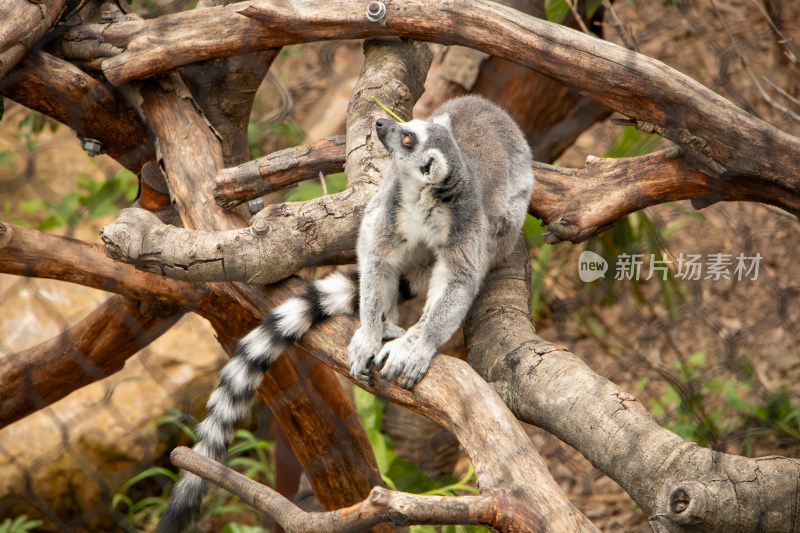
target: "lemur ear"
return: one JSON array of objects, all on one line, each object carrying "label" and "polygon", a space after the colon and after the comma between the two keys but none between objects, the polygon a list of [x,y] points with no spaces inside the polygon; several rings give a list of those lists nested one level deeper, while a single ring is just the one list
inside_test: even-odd
[{"label": "lemur ear", "polygon": [[448,130],[452,130],[451,118],[450,118],[449,114],[444,113],[433,118],[433,123],[444,127],[448,129]]},{"label": "lemur ear", "polygon": [[434,149],[433,150],[429,150],[424,154],[423,163],[420,167],[420,172],[424,180],[430,182],[440,181],[447,173],[447,165],[441,152]]}]

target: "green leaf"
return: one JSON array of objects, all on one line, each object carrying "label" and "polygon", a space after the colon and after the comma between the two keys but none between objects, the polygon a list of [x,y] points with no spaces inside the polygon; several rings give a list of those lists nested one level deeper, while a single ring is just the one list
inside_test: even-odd
[{"label": "green leaf", "polygon": [[254,526],[238,523],[232,522],[234,523],[229,523],[224,526],[221,531],[223,533],[269,533],[269,530],[258,526]]},{"label": "green leaf", "polygon": [[557,24],[562,24],[566,19],[569,13],[569,7],[564,0],[545,0],[544,6],[547,20]]},{"label": "green leaf", "polygon": [[28,516],[26,514],[22,514],[14,519],[10,518],[5,519],[0,525],[0,533],[23,533],[31,530],[43,525],[43,521],[39,520],[28,520]]},{"label": "green leaf", "polygon": [[687,361],[691,366],[696,367],[702,366],[706,363],[707,359],[707,354],[704,352],[696,352],[687,357]]},{"label": "green leaf", "polygon": [[602,3],[602,0],[586,0],[586,6],[587,18],[591,18]]},{"label": "green leaf", "polygon": [[607,158],[633,157],[649,153],[656,149],[662,138],[656,134],[649,134],[639,131],[633,126],[624,126],[604,155]]},{"label": "green leaf", "polygon": [[[286,200],[290,202],[304,201],[319,197],[323,195],[324,191],[319,178],[302,181],[287,195]],[[324,177],[328,194],[334,194],[343,191],[346,186],[346,178],[344,173],[336,173]]]},{"label": "green leaf", "polygon": [[125,492],[132,486],[142,480],[161,475],[165,476],[174,482],[176,482],[179,475],[163,467],[151,467],[134,476],[123,484],[117,492]]},{"label": "green leaf", "polygon": [[357,413],[361,419],[366,429],[380,430],[382,423],[382,417],[386,405],[386,401],[370,393],[359,387],[354,385],[353,390],[354,403]]}]

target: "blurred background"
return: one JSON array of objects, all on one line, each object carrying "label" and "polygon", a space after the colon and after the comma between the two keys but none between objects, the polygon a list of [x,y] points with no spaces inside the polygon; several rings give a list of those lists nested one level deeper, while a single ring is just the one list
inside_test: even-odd
[{"label": "blurred background", "polygon": [[[800,329],[798,325],[800,226],[795,216],[761,204],[719,203],[697,211],[687,201],[647,208],[583,244],[544,245],[539,221],[530,217],[525,227],[533,269],[532,309],[538,334],[584,358],[595,371],[641,399],[656,420],[685,439],[721,451],[748,456],[777,455],[800,457]],[[191,314],[127,362],[124,369],[0,430],[0,531],[146,531],[154,528],[174,476],[167,454],[177,444],[191,444],[193,425],[226,358],[205,320]],[[800,135],[800,5],[792,1],[762,0],[699,1],[630,0],[614,2],[614,11],[640,51],[696,79],[749,112],[793,135]],[[135,199],[138,179],[107,156],[87,157],[73,131],[6,99],[0,130],[0,219],[98,244],[98,230]],[[249,128],[251,157],[344,132],[346,106],[362,63],[361,43],[349,41],[300,45],[283,48],[258,93]],[[472,490],[470,465],[451,438],[430,423],[357,390],[353,393],[386,480],[401,490],[451,494]],[[0,357],[13,362],[14,354],[63,333],[107,298],[103,292],[61,282],[0,274]],[[649,531],[646,518],[621,489],[569,446],[531,426],[527,430],[570,499],[605,532]],[[556,165],[582,168],[588,155],[626,158],[670,146],[667,141],[602,119],[557,153]],[[276,465],[293,463],[277,445],[269,411],[257,400],[231,451],[231,465],[263,482],[275,484]],[[268,521],[220,490],[209,498],[197,531],[254,532],[272,529]],[[578,275],[578,256],[586,249],[601,255],[610,265],[605,277],[586,284]],[[133,2],[132,8],[146,18],[190,8],[193,2]],[[301,201],[324,193],[316,180],[266,198],[266,202]],[[678,259],[698,254],[702,269],[699,279],[684,279]],[[642,261],[640,275],[616,279],[622,258],[635,255]],[[758,269],[738,279],[734,270],[738,254],[757,259]],[[624,43],[604,14],[604,25],[591,28],[613,42]],[[340,191],[346,183],[342,174],[325,177],[327,193]],[[728,260],[728,278],[713,275],[708,265]],[[547,1],[550,19],[564,18],[563,3]],[[443,352],[459,356],[464,350],[458,334]],[[472,90],[502,96],[499,88],[482,86],[480,76]],[[413,322],[415,302],[405,305],[404,318]],[[651,259],[668,269],[650,274]],[[305,269],[304,276],[317,277],[323,270]],[[535,150],[545,142],[530,134]]]}]

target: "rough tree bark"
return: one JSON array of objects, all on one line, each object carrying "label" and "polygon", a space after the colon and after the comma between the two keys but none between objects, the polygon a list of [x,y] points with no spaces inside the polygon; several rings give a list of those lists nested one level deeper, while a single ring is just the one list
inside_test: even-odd
[{"label": "rough tree bark", "polygon": [[[374,459],[364,453],[370,451],[363,427],[353,423],[352,418],[340,420],[338,415],[347,415],[346,411],[335,406],[348,404],[349,400],[340,388],[317,387],[317,381],[335,382],[329,370],[318,368],[318,381],[297,378],[309,375],[307,365],[297,365],[287,357],[283,357],[271,367],[259,389],[287,435],[298,458],[311,458],[316,469],[307,469],[310,481],[323,508],[337,508],[360,499],[375,485],[381,482]],[[221,143],[178,82],[162,80],[144,85],[140,90],[142,114],[159,142],[157,153],[169,185],[172,198],[185,226],[213,230],[229,229],[241,224],[240,220],[217,207],[211,196],[211,185],[214,176],[223,163]],[[252,286],[214,285],[211,290],[237,303],[254,314],[246,320],[214,324],[218,337],[229,349],[241,335],[255,326],[265,292]],[[292,411],[284,410],[286,399],[283,391],[288,383],[293,383]],[[319,432],[321,426],[332,426],[336,431]],[[304,438],[309,434],[317,434],[320,440]],[[342,440],[352,446],[336,446]]]},{"label": "rough tree bark", "polygon": [[[792,192],[797,189],[786,183],[787,171],[800,165],[800,141],[743,111],[694,80],[649,57],[563,27],[548,23],[486,0],[451,0],[437,4],[418,0],[389,5],[384,19],[376,24],[366,19],[361,6],[343,0],[296,3],[289,1],[232,4],[228,6],[175,14],[152,21],[137,21],[106,25],[83,25],[64,35],[63,42],[75,51],[95,43],[110,45],[110,56],[101,66],[110,82],[117,84],[167,71],[190,62],[231,55],[246,50],[263,50],[300,42],[331,39],[359,38],[391,35],[469,46],[534,69],[634,120],[643,128],[652,129],[686,149],[693,165],[713,176],[741,175]],[[210,43],[207,36],[222,26],[227,30]],[[260,20],[262,25],[236,19],[237,13]]]},{"label": "rough tree bark", "polygon": [[687,442],[656,423],[636,398],[594,372],[576,355],[537,336],[530,318],[530,267],[523,243],[503,266],[489,274],[485,288],[468,315],[464,330],[470,365],[490,384],[519,419],[543,428],[577,449],[598,468],[620,484],[648,516],[656,532],[698,531],[709,532],[781,532],[796,531],[800,520],[800,460],[781,457],[748,458],[721,453]]},{"label": "rough tree bark", "polygon": [[[201,61],[319,39],[379,36],[398,36],[468,45],[538,70],[630,117],[637,126],[672,139],[680,148],[639,158],[593,162],[584,169],[561,169],[537,164],[538,187],[531,211],[550,224],[548,241],[582,241],[628,213],[655,203],[684,198],[763,201],[800,214],[798,177],[800,141],[749,116],[714,93],[656,61],[482,0],[389,3],[386,18],[378,23],[366,21],[362,6],[347,2],[283,1],[200,9],[150,20],[76,25],[50,50],[91,69],[99,67],[116,86]],[[366,199],[374,192],[387,156],[373,149],[372,124],[381,113],[371,101],[373,94],[407,118],[422,86],[419,71],[431,60],[425,44],[365,44],[367,62],[349,107],[346,148],[326,163],[337,169],[345,156],[349,185],[346,192],[305,203],[272,205],[254,218],[252,233],[216,205],[212,191],[213,177],[227,175],[221,167],[241,163],[248,92],[275,52],[250,53],[243,59],[215,62],[214,76],[233,77],[236,65],[246,64],[245,83],[230,107],[200,65],[183,69],[202,105],[220,108],[209,124],[176,82],[148,82],[138,89],[146,127],[114,91],[62,59],[36,51],[0,83],[2,93],[57,118],[83,134],[101,138],[110,154],[135,171],[157,153],[173,202],[187,229],[168,228],[145,210],[128,210],[104,233],[110,252],[133,263],[143,249],[149,254],[145,269],[192,281],[239,280],[261,283],[280,280],[304,265],[352,258],[355,230]],[[540,425],[574,446],[623,486],[662,531],[797,530],[799,462],[783,458],[746,459],[699,449],[656,425],[635,398],[594,374],[574,355],[535,336],[531,322],[523,251],[490,278],[466,325],[471,362],[519,418]],[[200,286],[189,292],[189,285],[100,260],[97,267],[55,253],[56,267],[42,270],[28,254],[46,256],[48,251],[19,241],[26,229],[0,226],[0,271],[50,277],[62,274],[75,282],[99,286],[136,299],[137,304],[115,297],[63,336],[5,360],[0,379],[13,385],[7,391],[37,390],[27,405],[4,404],[0,419],[18,417],[50,401],[73,385],[62,378],[78,372],[76,383],[88,382],[115,370],[127,356],[189,309],[208,317],[226,345],[252,326],[263,310],[298,290],[293,279],[265,291],[240,284]],[[503,405],[488,391],[476,396],[490,405],[491,420],[479,421],[487,407],[464,394],[464,382],[479,390],[487,386],[449,358],[436,357],[430,373],[412,394],[377,379],[375,392],[423,412],[457,434],[474,461],[483,495],[463,502],[475,512],[467,519],[503,530],[514,528],[592,529],[590,524],[565,501]],[[311,475],[319,496],[331,508],[362,500],[378,480],[351,404],[340,396],[332,374],[310,360],[297,360],[291,368],[284,357],[265,381],[267,397],[288,384],[307,386],[305,394],[270,400],[283,422],[299,417],[310,423],[307,431],[347,446],[322,450],[302,446],[302,431],[294,434],[295,450],[303,463],[326,471],[327,477]],[[11,0],[11,32],[0,34],[0,77],[52,26],[68,3],[45,0],[31,19],[33,3]],[[301,345],[345,374],[345,350],[353,320],[338,317],[309,332]],[[393,496],[380,490],[352,509],[387,518]],[[449,502],[428,502],[443,507],[427,515],[411,512],[406,516],[425,522],[446,515]],[[126,312],[110,337],[98,326],[123,308]],[[99,250],[67,242],[66,250],[95,257]],[[256,250],[254,256],[235,259],[229,252],[242,245]],[[157,234],[191,245],[170,248]],[[313,168],[321,159],[307,155],[304,167]],[[116,359],[105,357],[127,338]],[[144,314],[143,301],[155,305]],[[155,308],[167,318],[153,318]]]},{"label": "rough tree bark", "polygon": [[[456,436],[472,460],[482,497],[479,501],[468,498],[469,520],[450,523],[481,523],[499,531],[596,531],[595,527],[568,501],[548,472],[547,468],[516,420],[491,389],[466,363],[450,357],[436,356],[425,378],[410,392],[373,374],[374,387],[363,387],[368,391],[420,413],[441,425]],[[310,331],[298,342],[301,347],[343,375],[348,375],[347,346],[356,324],[352,317],[340,316],[326,320]],[[365,510],[356,508],[325,517],[287,517],[298,524],[296,531],[349,531],[352,524],[349,520],[336,521],[342,517]],[[299,292],[305,285],[295,278],[291,278],[274,286],[267,297],[270,304],[277,305]],[[445,505],[445,511],[427,511],[418,509],[409,514],[410,523],[433,523],[451,508]],[[253,485],[245,487],[248,501],[262,497],[252,492]],[[278,497],[267,490],[261,493],[266,500]],[[294,509],[284,507],[278,512],[292,514]],[[394,518],[390,512],[381,519]],[[397,518],[402,525],[405,521],[402,515]],[[447,514],[448,519],[458,518],[453,514]],[[335,526],[328,530],[322,525],[331,525]],[[426,503],[434,507],[434,500]],[[368,514],[364,519],[376,518]]]}]

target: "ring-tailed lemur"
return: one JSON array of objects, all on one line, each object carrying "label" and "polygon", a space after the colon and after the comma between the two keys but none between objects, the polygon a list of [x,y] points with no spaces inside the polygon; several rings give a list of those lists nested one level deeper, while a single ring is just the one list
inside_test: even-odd
[{"label": "ring-tailed lemur", "polygon": [[[336,273],[310,284],[304,293],[278,306],[263,323],[242,339],[235,354],[220,373],[218,386],[208,400],[206,419],[197,426],[196,452],[222,462],[237,426],[270,364],[316,323],[329,316],[359,312],[362,326],[356,331],[348,347],[352,378],[367,383],[370,378],[368,367],[373,362],[387,381],[401,375],[401,386],[411,388],[424,376],[437,349],[458,329],[477,294],[486,273],[512,250],[526,213],[533,183],[531,150],[518,126],[504,110],[480,97],[468,96],[451,100],[437,109],[430,119],[401,123],[379,118],[375,131],[392,158],[378,193],[369,202],[362,221],[357,246],[359,274]],[[185,471],[172,491],[170,503],[156,531],[163,533],[179,531],[187,526],[205,491],[206,481]],[[401,283],[414,295],[427,291],[427,300],[420,320],[406,332],[397,325],[397,301]],[[396,339],[382,346],[382,340]]]}]

